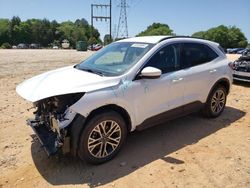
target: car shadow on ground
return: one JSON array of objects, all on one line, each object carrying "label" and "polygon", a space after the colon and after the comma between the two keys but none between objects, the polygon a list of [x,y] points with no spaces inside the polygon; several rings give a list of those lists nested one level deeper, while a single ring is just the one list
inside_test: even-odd
[{"label": "car shadow on ground", "polygon": [[112,160],[104,164],[95,166],[87,164],[74,157],[66,156],[59,159],[53,158],[48,158],[36,139],[32,144],[31,149],[32,157],[36,167],[45,180],[54,185],[81,184],[87,184],[91,187],[93,187],[106,184],[130,174],[140,168],[156,160],[161,159],[168,163],[182,164],[186,162],[167,156],[172,153],[185,147],[185,146],[194,144],[200,140],[220,130],[229,126],[234,122],[245,116],[245,112],[239,110],[231,107],[226,107],[224,113],[219,118],[213,119],[207,119],[202,117],[198,114],[194,114],[168,122],[164,124],[139,132],[134,132],[128,136],[127,142],[120,153]]}]

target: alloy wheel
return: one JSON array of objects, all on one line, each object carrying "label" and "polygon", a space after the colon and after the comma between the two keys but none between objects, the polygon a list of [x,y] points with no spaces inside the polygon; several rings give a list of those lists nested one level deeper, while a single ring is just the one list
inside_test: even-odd
[{"label": "alloy wheel", "polygon": [[222,89],[217,89],[219,90],[216,90],[212,98],[211,103],[211,109],[214,114],[219,114],[223,109],[225,105],[226,97],[226,95]]},{"label": "alloy wheel", "polygon": [[121,139],[121,129],[118,123],[112,120],[106,120],[96,125],[89,135],[88,140],[88,150],[91,155],[97,158],[104,158],[108,156],[115,151],[118,146],[119,146]]}]

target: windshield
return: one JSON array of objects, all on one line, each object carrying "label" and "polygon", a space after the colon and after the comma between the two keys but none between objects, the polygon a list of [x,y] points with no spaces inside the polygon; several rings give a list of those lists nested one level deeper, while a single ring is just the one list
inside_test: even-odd
[{"label": "windshield", "polygon": [[152,48],[153,44],[144,43],[122,42],[116,42],[118,43],[113,43],[104,48],[93,55],[84,61],[79,64],[75,66],[75,68],[86,71],[106,76],[116,76],[120,75],[124,73],[134,65]]}]

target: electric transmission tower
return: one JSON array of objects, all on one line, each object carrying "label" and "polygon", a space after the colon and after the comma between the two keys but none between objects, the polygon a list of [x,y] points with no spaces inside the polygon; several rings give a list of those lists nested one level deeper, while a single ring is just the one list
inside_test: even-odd
[{"label": "electric transmission tower", "polygon": [[120,13],[117,32],[116,38],[128,38],[128,34],[127,17],[127,10],[128,6],[126,0],[121,0],[119,7],[120,7]]}]

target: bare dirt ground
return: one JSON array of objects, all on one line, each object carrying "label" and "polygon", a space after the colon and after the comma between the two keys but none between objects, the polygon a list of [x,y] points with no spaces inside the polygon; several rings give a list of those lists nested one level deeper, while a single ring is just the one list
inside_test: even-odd
[{"label": "bare dirt ground", "polygon": [[[31,129],[25,124],[25,120],[32,116],[32,112],[26,110],[32,106],[16,94],[15,87],[24,80],[42,72],[59,67],[77,63],[91,54],[89,53],[70,50],[0,50],[0,187],[51,187],[55,185],[65,187],[93,187],[97,186],[110,187],[221,187],[250,187],[250,84],[240,83],[234,84],[230,93],[224,113],[218,119],[204,119],[198,114],[193,114],[141,132],[135,132],[128,136],[126,145],[114,160],[99,166],[93,166],[69,156],[58,159],[54,158],[48,158],[35,137]],[[229,56],[233,60],[238,56]]]}]

